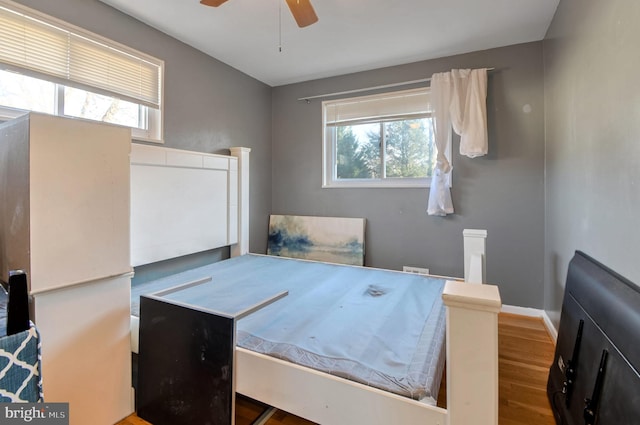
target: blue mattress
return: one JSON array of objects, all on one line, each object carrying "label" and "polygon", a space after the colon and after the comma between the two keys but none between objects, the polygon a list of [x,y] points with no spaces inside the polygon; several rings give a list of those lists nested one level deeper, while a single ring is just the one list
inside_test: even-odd
[{"label": "blue mattress", "polygon": [[441,298],[445,280],[398,272],[257,255],[244,255],[132,287],[132,315],[139,315],[139,298],[141,294],[152,293],[175,286],[204,279],[205,283],[197,284],[164,296],[175,301],[234,315],[282,291],[289,291],[287,296],[239,320],[237,326],[237,346],[283,359],[401,395],[435,403],[444,365],[445,310]]}]

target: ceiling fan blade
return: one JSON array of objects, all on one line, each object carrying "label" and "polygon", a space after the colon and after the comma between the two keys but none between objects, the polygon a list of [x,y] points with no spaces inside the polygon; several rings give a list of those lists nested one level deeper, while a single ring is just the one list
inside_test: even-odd
[{"label": "ceiling fan blade", "polygon": [[312,24],[318,21],[318,18],[309,0],[286,0],[290,10],[299,27],[303,28]]},{"label": "ceiling fan blade", "polygon": [[227,1],[228,0],[201,0],[200,3],[204,5],[209,6],[217,7],[221,5]]}]

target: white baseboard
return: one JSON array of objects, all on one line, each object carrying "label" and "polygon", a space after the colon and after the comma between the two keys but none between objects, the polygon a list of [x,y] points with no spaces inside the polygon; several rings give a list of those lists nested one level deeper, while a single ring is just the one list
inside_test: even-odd
[{"label": "white baseboard", "polygon": [[551,320],[546,311],[543,310],[542,313],[543,313],[542,317],[549,333],[555,342],[557,341],[558,334],[557,330],[553,324]]},{"label": "white baseboard", "polygon": [[531,308],[523,307],[508,305],[502,305],[502,312],[505,313],[520,315],[530,317],[542,317],[543,310]]},{"label": "white baseboard", "polygon": [[545,310],[523,307],[508,305],[503,305],[501,312],[531,317],[537,317],[542,318],[546,328],[555,343],[557,339],[557,331],[554,326]]}]

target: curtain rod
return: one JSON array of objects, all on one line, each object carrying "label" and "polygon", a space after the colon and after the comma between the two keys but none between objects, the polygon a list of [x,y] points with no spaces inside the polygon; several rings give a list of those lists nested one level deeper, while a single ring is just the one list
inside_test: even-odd
[{"label": "curtain rod", "polygon": [[[431,78],[425,78],[421,79],[389,84],[369,87],[338,92],[329,93],[318,95],[304,97],[296,99],[299,101],[306,101],[308,104],[310,100],[341,95],[356,93],[375,90],[395,87],[416,84],[423,83],[431,81]],[[495,68],[487,68],[487,71],[491,71],[495,70]]]}]

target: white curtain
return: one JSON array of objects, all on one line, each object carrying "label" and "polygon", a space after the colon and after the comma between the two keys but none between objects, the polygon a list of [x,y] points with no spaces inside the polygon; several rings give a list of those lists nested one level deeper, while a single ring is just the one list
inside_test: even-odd
[{"label": "white curtain", "polygon": [[450,160],[447,156],[451,127],[461,136],[460,143],[460,153],[471,158],[487,154],[488,146],[486,111],[487,69],[462,69],[449,72],[432,74],[431,83],[431,91],[434,119],[434,124],[437,152],[436,166],[432,178],[427,211],[429,215],[445,216],[454,212],[449,185],[451,169]]},{"label": "white curtain", "polygon": [[446,156],[449,151],[448,146],[450,142],[451,124],[450,108],[453,90],[453,86],[451,82],[451,72],[433,74],[431,78],[431,101],[433,110],[435,139],[437,151],[436,164],[432,177],[427,211],[429,215],[445,216],[454,212],[448,183],[451,170],[450,159]]},{"label": "white curtain", "polygon": [[451,71],[451,81],[453,85],[453,97],[450,109],[453,128],[461,137],[460,142],[460,154],[472,158],[488,154],[488,144],[486,110],[487,78],[487,69],[465,69]]}]

